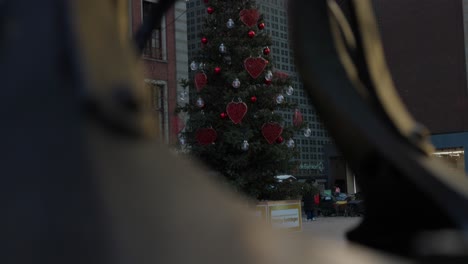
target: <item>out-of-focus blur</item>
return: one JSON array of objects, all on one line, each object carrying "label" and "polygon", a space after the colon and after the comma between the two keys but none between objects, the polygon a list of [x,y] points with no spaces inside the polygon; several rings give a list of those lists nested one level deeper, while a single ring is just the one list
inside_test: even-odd
[{"label": "out-of-focus blur", "polygon": [[153,137],[159,133],[155,118],[151,113],[135,48],[128,39],[126,2],[121,0],[107,1],[82,0],[78,1],[0,1],[0,53],[2,84],[2,102],[0,112],[4,121],[1,132],[2,138],[2,181],[0,185],[2,216],[0,222],[0,263],[271,263],[405,263],[409,260],[350,243],[345,246],[339,241],[297,236],[290,233],[274,232],[265,225],[255,222],[251,202],[236,194],[226,186],[212,179],[204,168],[172,153],[165,144]]}]

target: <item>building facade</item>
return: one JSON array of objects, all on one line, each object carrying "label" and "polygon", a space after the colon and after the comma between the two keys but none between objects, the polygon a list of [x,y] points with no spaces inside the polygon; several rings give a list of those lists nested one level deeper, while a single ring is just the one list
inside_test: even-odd
[{"label": "building facade", "polygon": [[[311,178],[323,180],[328,179],[325,175],[325,163],[324,145],[331,144],[332,142],[319,117],[315,111],[308,98],[296,70],[294,62],[294,58],[289,31],[287,7],[287,0],[257,0],[256,3],[259,10],[264,16],[266,26],[265,30],[272,38],[271,55],[276,69],[286,73],[292,78],[294,91],[291,96],[285,95],[286,99],[297,104],[305,122],[311,130],[311,135],[306,137],[302,131],[294,137],[295,144],[300,153],[299,165],[294,174],[297,178]],[[203,17],[207,14],[206,10],[207,6],[203,0],[189,0],[187,3],[187,14],[188,50],[189,58],[193,58],[201,47],[199,31],[201,32],[203,24]],[[292,123],[294,112],[289,113],[283,113],[285,120]]]},{"label": "building facade", "polygon": [[[187,31],[186,8],[185,0],[178,0],[174,6],[170,8],[161,22],[160,26],[153,31],[151,39],[148,41],[141,57],[144,68],[145,80],[141,80],[151,92],[152,102],[151,106],[154,110],[155,119],[158,119],[160,137],[164,142],[172,144],[177,142],[178,134],[182,128],[181,118],[175,114],[175,110],[177,103],[181,98],[177,95],[184,90],[179,84],[179,80],[188,77]],[[158,0],[129,0],[129,9],[131,25],[130,29],[132,37],[144,20],[155,6]]]},{"label": "building facade", "polygon": [[396,0],[390,1],[374,0],[375,9],[383,41],[386,58],[396,86],[401,97],[414,117],[429,129],[432,135],[431,139],[436,149],[435,156],[444,160],[451,166],[468,172],[468,157],[463,153],[468,147],[468,87],[467,83],[468,25],[468,0],[432,0],[420,1]]}]

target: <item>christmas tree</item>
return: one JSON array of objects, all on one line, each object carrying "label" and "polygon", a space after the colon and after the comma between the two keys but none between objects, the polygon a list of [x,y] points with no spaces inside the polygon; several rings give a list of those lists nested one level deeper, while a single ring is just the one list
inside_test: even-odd
[{"label": "christmas tree", "polygon": [[[288,74],[275,70],[275,65],[270,54],[271,38],[264,30],[267,24],[257,9],[254,1],[224,0],[205,0],[207,14],[200,38],[203,47],[190,64],[191,79],[182,81],[182,86],[192,89],[190,103],[179,107],[179,111],[188,113],[188,119],[181,140],[182,147],[189,149],[190,155],[197,157],[214,170],[218,172],[237,189],[251,197],[259,199],[267,199],[272,197],[278,184],[275,176],[281,174],[289,174],[297,165],[293,158],[298,154],[294,146],[294,133],[303,127],[301,113],[287,100],[293,91]],[[293,122],[283,120],[284,113],[294,116]]]}]

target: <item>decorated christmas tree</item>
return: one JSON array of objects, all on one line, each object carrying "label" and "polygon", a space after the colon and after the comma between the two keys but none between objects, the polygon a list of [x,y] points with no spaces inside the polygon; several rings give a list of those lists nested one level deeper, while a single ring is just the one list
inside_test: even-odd
[{"label": "decorated christmas tree", "polygon": [[[271,38],[266,32],[267,23],[257,9],[254,1],[224,0],[205,0],[207,14],[200,38],[202,46],[198,55],[190,61],[191,79],[182,81],[183,86],[191,90],[191,102],[179,107],[179,111],[186,112],[189,116],[184,131],[180,134],[182,148],[187,149],[190,154],[200,159],[213,170],[219,173],[238,190],[253,198],[267,199],[272,196],[278,183],[274,176],[281,174],[290,174],[297,165],[293,158],[298,154],[294,142],[294,134],[303,126],[301,113],[287,100],[294,90],[288,75],[275,69],[275,64],[270,55]],[[286,114],[293,116],[288,121],[282,117]]]}]

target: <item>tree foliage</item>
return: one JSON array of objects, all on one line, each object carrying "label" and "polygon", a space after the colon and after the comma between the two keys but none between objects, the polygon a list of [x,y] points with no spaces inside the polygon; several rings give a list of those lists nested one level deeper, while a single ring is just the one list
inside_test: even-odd
[{"label": "tree foliage", "polygon": [[[244,24],[240,18],[240,11],[256,9],[255,2],[234,0],[221,1],[211,0],[206,5],[215,11],[206,17],[200,38],[206,38],[208,42],[202,46],[197,56],[191,59],[199,69],[192,70],[190,79],[181,81],[182,85],[191,91],[190,102],[179,107],[178,111],[188,113],[189,118],[182,136],[185,143],[184,148],[189,149],[190,155],[197,157],[215,171],[219,172],[235,188],[251,197],[259,199],[271,196],[271,186],[277,184],[274,176],[280,174],[289,174],[297,165],[294,159],[299,153],[296,149],[287,143],[302,126],[294,126],[290,117],[286,121],[283,115],[287,114],[292,117],[296,105],[289,102],[285,90],[292,84],[288,75],[277,70],[271,55],[263,51],[267,47],[271,48],[272,40],[265,30],[260,30],[258,24],[263,23],[268,26],[261,15],[256,24],[250,27]],[[249,109],[240,124],[234,124],[229,117],[222,118],[221,114],[226,112],[226,107],[231,102],[244,102]],[[257,58],[262,57],[268,61],[266,67],[258,78],[253,78],[245,69],[244,61],[248,58]],[[281,139],[270,145],[262,134],[263,124],[279,123],[283,128]],[[200,128],[213,128],[218,136],[213,144],[203,145],[197,141],[196,135]],[[195,88],[194,75],[205,72],[208,84],[198,92]],[[234,88],[232,84],[235,79],[240,80],[240,88]],[[265,79],[270,72],[274,74],[269,85]],[[241,148],[245,139],[249,143],[248,150]],[[278,95],[283,95],[286,99],[281,103],[277,102]],[[233,28],[226,27],[230,18],[235,24]],[[204,106],[196,105],[200,97],[204,102]],[[221,43],[226,49],[225,53],[220,52]],[[255,31],[255,37],[249,36],[249,31]],[[221,69],[220,73],[215,73],[216,66]]]}]

